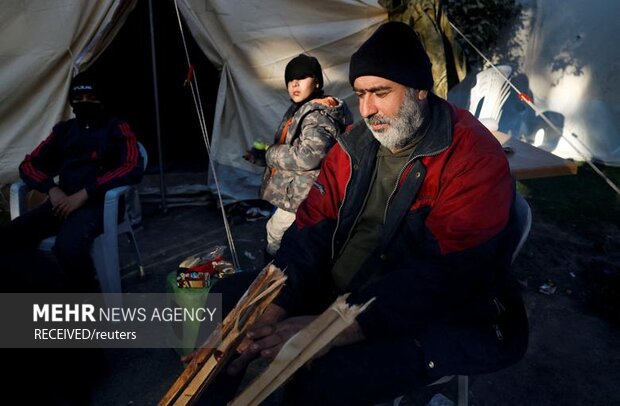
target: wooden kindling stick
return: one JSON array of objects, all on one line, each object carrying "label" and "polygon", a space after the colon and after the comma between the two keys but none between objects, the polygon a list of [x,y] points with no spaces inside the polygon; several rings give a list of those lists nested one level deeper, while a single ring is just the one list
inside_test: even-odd
[{"label": "wooden kindling stick", "polygon": [[199,393],[210,383],[227,361],[243,339],[247,331],[266,308],[275,298],[281,289],[286,279],[283,272],[271,264],[262,270],[238,302],[235,307],[209,337],[203,346],[198,350],[189,364],[158,403],[159,406],[178,405],[185,405],[193,403]]},{"label": "wooden kindling stick", "polygon": [[256,379],[236,398],[228,405],[233,406],[249,406],[258,405],[269,396],[272,392],[289,379],[292,374],[327,346],[335,337],[352,324],[357,316],[367,308],[374,298],[362,305],[347,305],[346,300],[346,295],[337,298],[333,304],[310,324],[288,340],[284,345],[281,350],[265,371]]}]

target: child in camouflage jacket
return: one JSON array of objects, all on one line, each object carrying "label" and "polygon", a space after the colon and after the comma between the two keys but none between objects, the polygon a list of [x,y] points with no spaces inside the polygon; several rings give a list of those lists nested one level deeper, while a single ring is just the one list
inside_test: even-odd
[{"label": "child in camouflage jacket", "polygon": [[279,247],[282,236],[295,219],[295,213],[299,205],[306,197],[319,172],[322,160],[330,149],[336,142],[336,136],[344,131],[346,126],[352,123],[352,116],[345,102],[335,97],[324,95],[322,69],[317,59],[311,56],[300,54],[288,63],[285,70],[285,81],[292,104],[286,112],[275,135],[274,144],[267,149],[265,156],[266,168],[263,178],[260,194],[261,198],[276,206],[276,211],[267,223],[267,254],[274,255]]}]

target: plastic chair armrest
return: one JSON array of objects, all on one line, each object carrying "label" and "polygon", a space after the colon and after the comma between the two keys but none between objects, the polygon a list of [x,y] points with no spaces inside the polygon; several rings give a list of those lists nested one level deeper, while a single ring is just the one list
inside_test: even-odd
[{"label": "plastic chair armrest", "polygon": [[11,185],[10,190],[10,209],[11,221],[27,211],[26,196],[29,190],[28,186],[26,185],[24,181],[20,179]]},{"label": "plastic chair armrest", "polygon": [[118,210],[121,197],[127,202],[128,194],[130,190],[130,186],[121,186],[109,190],[106,192],[104,202],[104,234],[110,233],[116,237],[118,225]]}]

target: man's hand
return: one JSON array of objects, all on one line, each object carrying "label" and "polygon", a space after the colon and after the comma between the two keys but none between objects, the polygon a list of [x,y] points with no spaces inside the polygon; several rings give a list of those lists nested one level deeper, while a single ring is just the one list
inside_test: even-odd
[{"label": "man's hand", "polygon": [[303,329],[319,316],[302,316],[289,318],[282,321],[273,326],[269,326],[258,329],[253,329],[251,337],[255,341],[249,346],[249,351],[258,354],[262,357],[268,359],[273,359],[279,352],[284,344],[293,336]]},{"label": "man's hand", "polygon": [[[246,337],[238,347],[240,356],[231,362],[226,371],[231,375],[235,375],[242,371],[253,360],[259,356],[268,359],[275,358],[285,343],[292,337],[315,320],[318,315],[294,317],[283,320],[286,316],[286,311],[275,304],[271,304],[248,332]],[[358,324],[354,322],[314,357],[319,357],[325,354],[333,347],[346,345],[361,341],[365,338]],[[184,362],[190,362],[196,354],[195,350],[194,352],[180,359]]]},{"label": "man's hand", "polygon": [[61,201],[67,197],[67,196],[63,190],[59,187],[55,186],[48,190],[48,195],[53,208],[55,208]]},{"label": "man's hand", "polygon": [[55,206],[52,201],[53,206],[54,214],[64,220],[74,211],[84,205],[88,199],[88,195],[85,189],[81,189],[81,190],[71,195],[64,198]]},{"label": "man's hand", "polygon": [[[310,316],[302,316],[289,318],[277,323],[267,323],[258,325],[258,321],[253,328],[248,332],[248,336],[239,347],[243,349],[242,354],[229,365],[228,374],[235,375],[245,368],[249,362],[259,356],[263,358],[271,360],[276,357],[284,345],[288,340],[315,320],[318,316],[312,315]],[[340,334],[328,345],[315,355],[316,358],[323,356],[333,347],[348,345],[365,339],[364,335],[356,321]]]},{"label": "man's hand", "polygon": [[242,352],[240,356],[231,362],[227,370],[230,375],[236,375],[245,368],[247,364],[259,355],[263,349],[261,346],[257,347],[255,345],[257,342],[275,333],[278,322],[286,317],[286,311],[279,306],[274,304],[270,304],[248,332],[246,337],[239,346]]}]

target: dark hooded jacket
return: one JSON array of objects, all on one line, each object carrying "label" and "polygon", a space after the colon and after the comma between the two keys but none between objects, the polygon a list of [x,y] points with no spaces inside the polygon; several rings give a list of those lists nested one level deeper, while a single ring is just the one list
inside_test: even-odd
[{"label": "dark hooded jacket", "polygon": [[96,125],[87,126],[75,119],[61,122],[55,125],[51,133],[31,154],[27,155],[19,167],[21,177],[28,186],[46,194],[57,182],[53,179],[58,175],[58,186],[69,195],[85,188],[90,199],[102,200],[107,190],[119,186],[138,183],[141,179],[143,171],[143,163],[135,136],[128,124],[124,121],[112,118],[107,118]]}]

